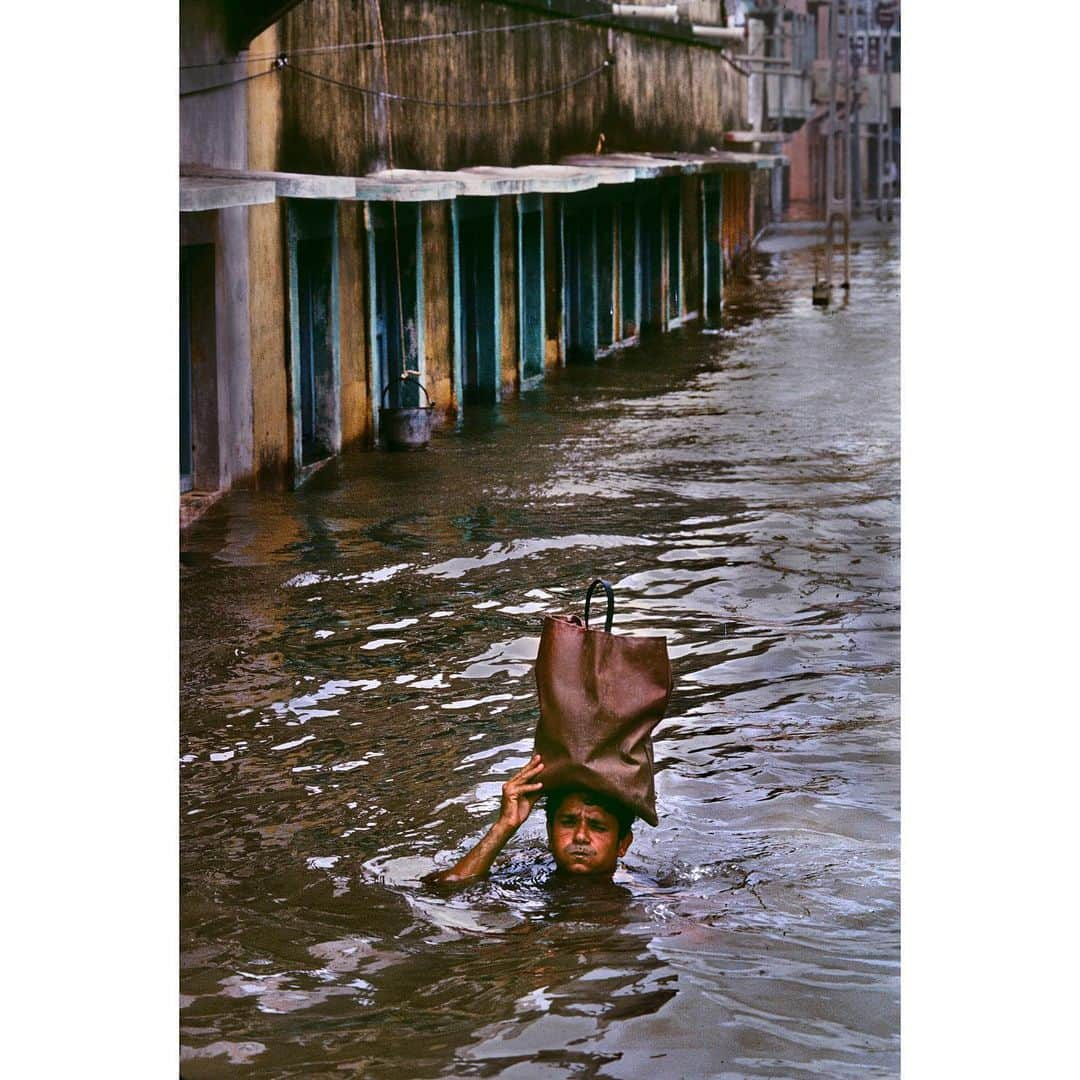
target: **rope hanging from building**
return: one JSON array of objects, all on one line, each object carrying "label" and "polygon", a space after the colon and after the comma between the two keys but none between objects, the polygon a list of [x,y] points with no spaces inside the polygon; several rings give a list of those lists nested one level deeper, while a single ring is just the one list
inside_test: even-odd
[{"label": "rope hanging from building", "polygon": [[[399,224],[397,202],[392,200],[391,204],[393,246],[396,286],[398,325],[398,346],[401,353],[400,357],[401,375],[403,381],[409,368],[405,352],[406,345],[403,303],[403,286],[401,266]],[[389,87],[389,77],[382,12],[382,0],[376,0],[375,5],[379,35],[382,42],[381,55],[384,85]],[[387,109],[386,120],[388,166],[392,171],[395,167],[395,158],[393,145],[392,120]],[[394,400],[400,406],[401,384],[396,382]],[[416,370],[422,370],[423,357],[416,356]]]}]

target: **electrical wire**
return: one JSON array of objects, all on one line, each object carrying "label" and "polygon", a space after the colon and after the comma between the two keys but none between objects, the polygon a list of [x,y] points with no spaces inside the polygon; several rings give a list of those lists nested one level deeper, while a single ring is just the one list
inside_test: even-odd
[{"label": "electrical wire", "polygon": [[602,64],[578,77],[560,85],[537,93],[512,98],[489,101],[463,101],[459,102],[421,98],[368,88],[345,82],[312,72],[290,63],[286,64],[287,69],[305,77],[369,96],[374,96],[395,101],[445,108],[484,108],[520,104],[559,94],[596,76],[613,65],[613,61],[605,60]]},{"label": "electrical wire", "polygon": [[179,97],[183,99],[243,84],[271,73],[283,65],[276,62],[274,65],[263,71],[224,83],[217,84],[180,93]]},{"label": "electrical wire", "polygon": [[[381,39],[324,46],[315,46],[290,50],[289,55],[317,54],[354,49],[373,49],[391,45],[422,43],[439,40],[464,38],[488,33],[509,32],[540,27],[548,27],[611,17],[610,11],[586,15],[557,19],[547,19],[517,24],[449,31],[429,34],[408,36],[391,39]],[[187,70],[276,59],[278,54],[257,56],[184,65],[180,65],[180,70]]]}]

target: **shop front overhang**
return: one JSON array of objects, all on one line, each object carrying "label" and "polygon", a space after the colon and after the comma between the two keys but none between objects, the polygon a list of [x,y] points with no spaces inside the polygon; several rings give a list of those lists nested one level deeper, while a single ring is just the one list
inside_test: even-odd
[{"label": "shop front overhang", "polygon": [[266,181],[231,177],[220,178],[180,176],[179,206],[180,212],[194,212],[216,210],[230,207],[274,203],[276,196],[275,184]]},{"label": "shop front overhang", "polygon": [[662,153],[622,153],[595,155],[570,155],[557,164],[510,167],[474,166],[451,171],[392,169],[357,177],[222,168],[193,164],[181,165],[181,210],[205,210],[272,202],[276,198],[405,202],[445,201],[461,197],[494,197],[533,194],[565,194],[650,179],[733,169],[768,169],[785,160],[783,155],[712,151],[705,153],[670,151]]}]

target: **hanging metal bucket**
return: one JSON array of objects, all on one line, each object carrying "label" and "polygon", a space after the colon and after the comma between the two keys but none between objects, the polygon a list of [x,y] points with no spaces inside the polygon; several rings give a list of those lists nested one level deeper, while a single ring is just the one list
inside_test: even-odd
[{"label": "hanging metal bucket", "polygon": [[431,418],[433,409],[428,392],[419,379],[407,373],[402,376],[401,382],[414,382],[423,392],[428,404],[424,406],[404,407],[387,407],[386,396],[391,384],[384,386],[379,414],[380,426],[380,437],[388,450],[422,450],[429,444],[431,433]]}]

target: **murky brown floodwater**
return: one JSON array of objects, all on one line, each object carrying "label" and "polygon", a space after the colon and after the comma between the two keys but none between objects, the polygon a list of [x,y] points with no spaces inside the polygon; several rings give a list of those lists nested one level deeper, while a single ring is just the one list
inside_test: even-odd
[{"label": "murky brown floodwater", "polygon": [[[233,496],[182,538],[181,1043],[183,1076],[852,1077],[896,1075],[899,1055],[899,264],[896,244],[874,239],[855,252],[851,304],[824,311],[810,307],[811,250],[759,256],[753,281],[730,289],[724,335],[685,331],[588,367],[554,371],[542,388],[437,439],[426,455],[347,454],[297,494]],[[578,610],[586,583],[600,573],[615,581],[620,630],[668,634],[677,683],[670,710],[657,732],[659,829],[640,824],[615,890],[592,893],[550,887],[540,811],[507,849],[491,880],[447,896],[424,889],[416,878],[461,853],[493,820],[501,782],[527,758],[536,712],[531,665],[543,612]]]}]

